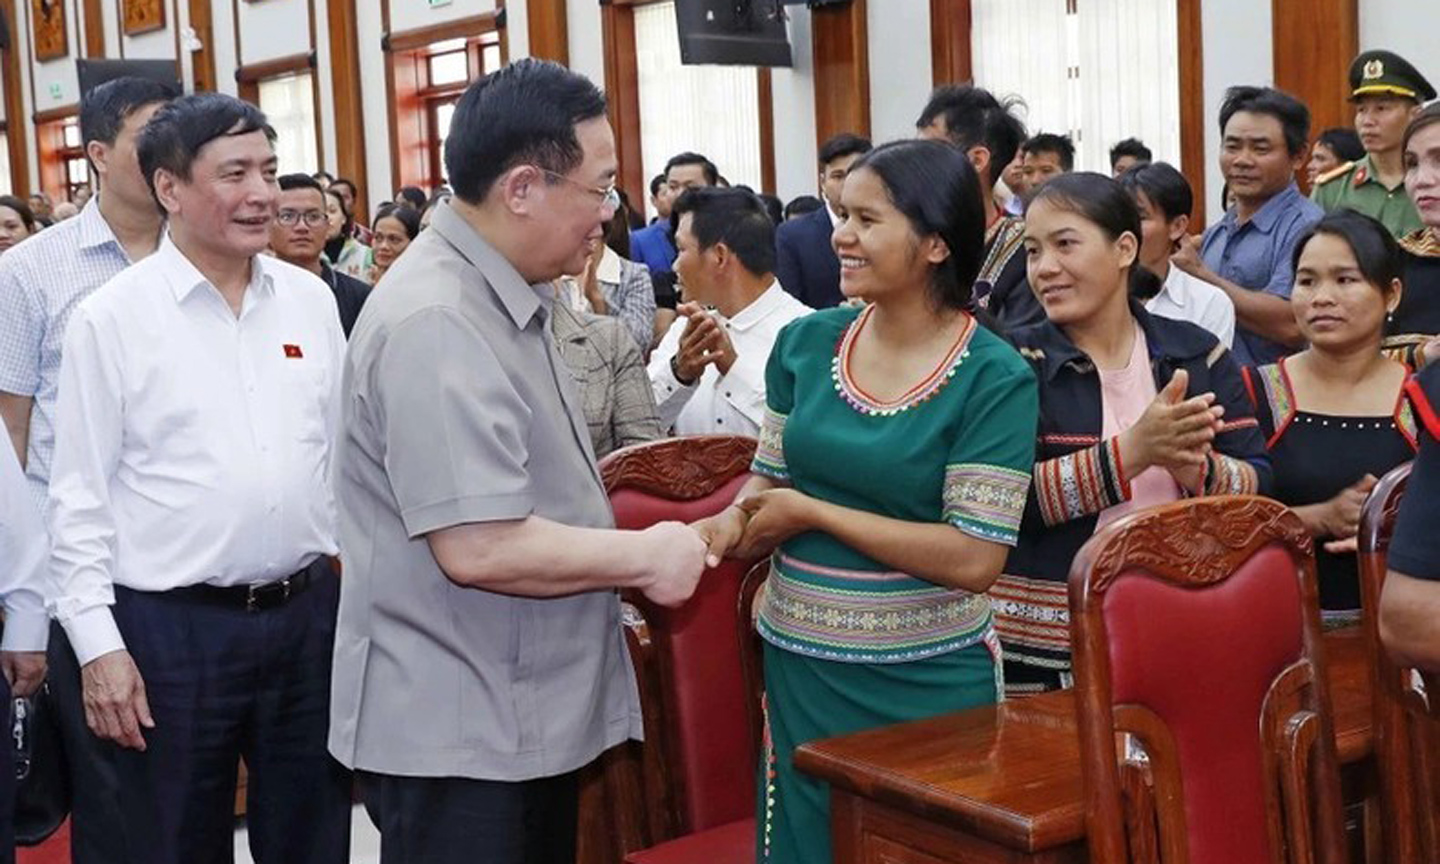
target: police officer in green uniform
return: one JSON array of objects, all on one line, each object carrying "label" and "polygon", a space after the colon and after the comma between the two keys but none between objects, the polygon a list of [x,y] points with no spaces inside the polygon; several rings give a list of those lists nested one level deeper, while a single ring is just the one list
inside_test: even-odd
[{"label": "police officer in green uniform", "polygon": [[1407,124],[1423,103],[1436,98],[1436,90],[1407,60],[1390,51],[1373,50],[1361,53],[1353,62],[1349,73],[1356,128],[1367,154],[1358,161],[1347,163],[1318,178],[1311,194],[1313,200],[1327,211],[1346,207],[1376,218],[1398,238],[1422,228],[1418,214],[1403,186],[1404,172],[1401,145]]}]

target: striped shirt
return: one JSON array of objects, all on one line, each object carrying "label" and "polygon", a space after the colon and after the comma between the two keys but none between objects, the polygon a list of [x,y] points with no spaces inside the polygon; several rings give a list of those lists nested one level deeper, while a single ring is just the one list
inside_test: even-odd
[{"label": "striped shirt", "polygon": [[81,301],[132,263],[100,211],[98,195],[75,217],[47,228],[0,256],[0,391],[33,398],[25,471],[29,485],[42,508],[46,498],[55,441],[54,421],[65,329],[71,315]]}]

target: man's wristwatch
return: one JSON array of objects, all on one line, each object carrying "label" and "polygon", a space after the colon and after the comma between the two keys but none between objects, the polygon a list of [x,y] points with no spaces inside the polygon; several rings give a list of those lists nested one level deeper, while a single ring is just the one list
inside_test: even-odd
[{"label": "man's wristwatch", "polygon": [[669,363],[671,372],[676,381],[686,388],[695,385],[697,379],[686,380],[681,374],[678,363],[678,353],[671,357]]}]

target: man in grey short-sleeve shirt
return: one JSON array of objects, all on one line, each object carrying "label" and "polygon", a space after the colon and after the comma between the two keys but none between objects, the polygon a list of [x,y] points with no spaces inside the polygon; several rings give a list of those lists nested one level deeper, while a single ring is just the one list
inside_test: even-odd
[{"label": "man in grey short-sleeve shirt", "polygon": [[335,652],[330,751],[359,772],[363,794],[382,833],[382,862],[573,861],[576,771],[608,747],[641,734],[639,711],[614,588],[630,585],[671,606],[689,598],[704,564],[705,542],[689,527],[669,522],[642,532],[616,531],[595,463],[579,398],[550,338],[551,280],[582,265],[588,240],[614,212],[615,151],[601,94],[585,79],[550,63],[523,60],[471,86],[458,105],[445,158],[456,195],[378,284],[353,332],[344,377],[342,428],[335,466],[344,577]]}]

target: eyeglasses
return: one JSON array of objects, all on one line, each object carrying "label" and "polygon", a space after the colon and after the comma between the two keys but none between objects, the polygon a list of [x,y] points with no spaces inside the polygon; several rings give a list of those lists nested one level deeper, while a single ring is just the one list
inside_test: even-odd
[{"label": "eyeglasses", "polygon": [[619,190],[615,184],[605,187],[592,187],[555,172],[535,166],[543,173],[550,177],[570,184],[598,197],[602,206],[613,210],[618,208],[621,202]]},{"label": "eyeglasses", "polygon": [[313,210],[302,213],[291,210],[280,210],[277,214],[276,219],[279,224],[286,227],[291,227],[301,220],[309,227],[318,227],[328,221],[328,215],[322,211]]}]

